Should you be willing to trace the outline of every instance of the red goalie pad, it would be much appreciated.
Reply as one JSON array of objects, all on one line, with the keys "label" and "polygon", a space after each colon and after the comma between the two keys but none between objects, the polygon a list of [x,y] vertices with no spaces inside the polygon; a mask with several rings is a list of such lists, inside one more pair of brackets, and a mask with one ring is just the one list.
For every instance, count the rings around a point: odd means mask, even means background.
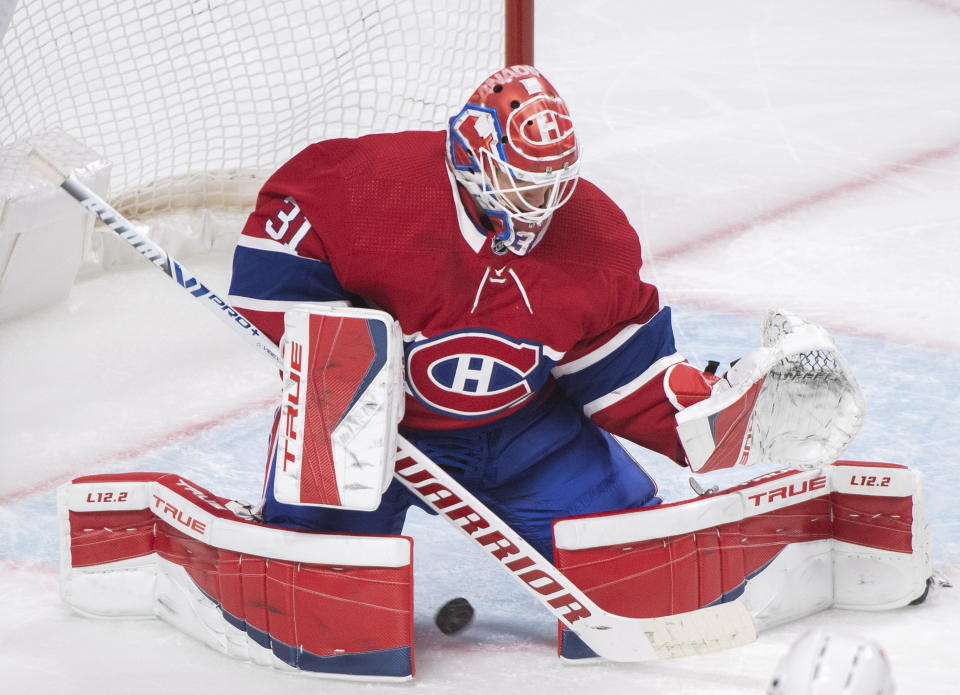
[{"label": "red goalie pad", "polygon": [[377,679],[401,679],[413,676],[412,573],[412,540],[397,536],[350,536],[296,531],[267,526],[239,516],[229,509],[233,504],[175,475],[150,473],[91,476],[75,480],[58,491],[63,539],[62,590],[65,600],[78,612],[99,617],[159,617],[227,654],[264,664],[335,676]]},{"label": "red goalie pad", "polygon": [[[760,630],[830,607],[881,609],[905,606],[924,592],[930,569],[926,530],[923,520],[919,472],[894,464],[840,462],[818,470],[777,472],[707,497],[649,508],[559,520],[554,524],[556,565],[606,611],[630,617],[662,617],[730,601],[744,601]],[[594,657],[571,632],[561,631],[560,655],[572,659]]]}]

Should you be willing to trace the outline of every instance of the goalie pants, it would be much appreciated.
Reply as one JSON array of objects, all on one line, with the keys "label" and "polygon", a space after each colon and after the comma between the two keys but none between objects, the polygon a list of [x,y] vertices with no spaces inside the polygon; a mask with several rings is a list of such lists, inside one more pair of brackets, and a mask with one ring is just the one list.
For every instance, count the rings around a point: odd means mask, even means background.
[{"label": "goalie pants", "polygon": [[[434,460],[552,562],[553,554],[552,522],[558,518],[659,504],[655,483],[616,440],[585,417],[580,409],[556,392],[541,402],[531,405],[496,423],[453,431],[429,431],[402,429],[403,435]],[[268,474],[263,511],[264,522],[274,525],[338,533],[401,534],[406,512],[412,504],[431,511],[397,480],[392,481],[375,512],[366,512],[278,503],[273,495],[273,473],[276,462],[276,450]]]}]

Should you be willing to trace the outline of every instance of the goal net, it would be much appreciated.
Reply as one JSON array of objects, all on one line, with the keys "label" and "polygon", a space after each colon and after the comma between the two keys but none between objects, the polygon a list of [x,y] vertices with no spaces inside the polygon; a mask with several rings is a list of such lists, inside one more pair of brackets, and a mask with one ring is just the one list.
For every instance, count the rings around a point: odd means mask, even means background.
[{"label": "goal net", "polygon": [[439,129],[480,79],[503,64],[503,0],[18,0],[0,0],[0,18],[11,15],[0,49],[0,144],[6,144],[59,128],[112,163],[109,201],[131,220],[198,208],[249,210],[262,179],[308,143],[332,137],[411,129]]}]

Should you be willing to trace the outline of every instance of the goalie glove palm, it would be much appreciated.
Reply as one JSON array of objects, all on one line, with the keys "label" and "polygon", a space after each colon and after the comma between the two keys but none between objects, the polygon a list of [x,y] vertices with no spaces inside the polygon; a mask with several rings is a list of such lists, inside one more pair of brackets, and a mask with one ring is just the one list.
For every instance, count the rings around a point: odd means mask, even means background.
[{"label": "goalie glove palm", "polygon": [[764,322],[761,333],[761,347],[747,354],[716,384],[710,397],[677,414],[678,432],[692,471],[701,472],[757,463],[771,463],[788,467],[811,468],[829,464],[837,459],[862,425],[864,408],[862,395],[849,367],[825,330],[784,311],[771,311]]}]

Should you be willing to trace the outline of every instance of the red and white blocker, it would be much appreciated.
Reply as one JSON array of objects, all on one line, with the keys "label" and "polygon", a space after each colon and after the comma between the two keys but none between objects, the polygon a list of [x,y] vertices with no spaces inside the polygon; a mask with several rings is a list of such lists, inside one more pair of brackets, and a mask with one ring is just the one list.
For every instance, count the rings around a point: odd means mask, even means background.
[{"label": "red and white blocker", "polygon": [[222,653],[263,665],[332,677],[372,680],[406,680],[414,675],[412,604],[412,539],[400,536],[351,536],[275,528],[244,517],[242,507],[172,474],[130,473],[81,477],[58,488],[61,543],[61,591],[65,602],[82,615],[106,618],[139,618],[158,617]]},{"label": "red and white blocker", "polygon": [[[556,565],[603,609],[627,617],[663,617],[721,603],[743,601],[760,631],[828,608],[880,610],[902,607],[924,596],[931,573],[928,531],[923,517],[922,474],[901,465],[844,461],[813,470],[786,470],[768,474],[736,487],[696,499],[641,509],[561,519],[554,523]],[[560,626],[559,654],[567,660],[589,659],[597,656],[572,632]]]}]

